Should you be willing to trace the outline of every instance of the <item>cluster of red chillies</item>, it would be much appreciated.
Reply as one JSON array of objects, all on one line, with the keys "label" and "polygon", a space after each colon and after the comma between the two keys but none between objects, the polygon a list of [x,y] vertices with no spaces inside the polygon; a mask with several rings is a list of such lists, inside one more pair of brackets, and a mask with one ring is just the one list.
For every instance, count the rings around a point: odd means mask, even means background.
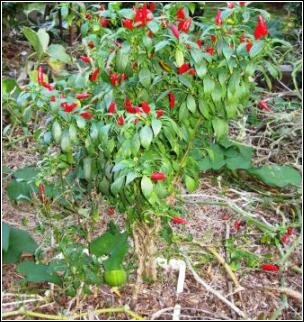
[{"label": "cluster of red chillies", "polygon": [[42,86],[50,91],[54,90],[54,87],[50,84],[49,83],[44,81],[44,77],[43,68],[44,67],[40,66],[38,68],[38,75],[37,80],[38,78],[38,84]]},{"label": "cluster of red chillies", "polygon": [[155,9],[155,5],[154,3],[150,3],[148,8],[146,3],[145,3],[140,7],[135,7],[134,10],[134,19],[123,19],[122,21],[122,25],[127,29],[131,30],[135,27],[143,27],[147,25],[153,18],[153,14],[152,13]]}]

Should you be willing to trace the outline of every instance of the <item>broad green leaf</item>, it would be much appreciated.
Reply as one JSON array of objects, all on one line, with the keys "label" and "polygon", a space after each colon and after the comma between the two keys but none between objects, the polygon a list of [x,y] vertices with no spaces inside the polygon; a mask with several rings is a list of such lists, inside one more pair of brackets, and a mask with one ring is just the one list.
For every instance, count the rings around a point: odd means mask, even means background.
[{"label": "broad green leaf", "polygon": [[9,240],[9,244],[8,248],[6,252],[3,252],[3,259],[4,263],[16,263],[19,259],[20,255],[24,252],[30,253],[34,253],[38,246],[37,244],[29,234],[29,233],[23,230],[17,229],[10,227]]},{"label": "broad green leaf", "polygon": [[14,79],[3,79],[2,82],[2,90],[3,94],[10,94],[15,88],[16,93],[20,93],[20,87],[18,85],[16,80]]},{"label": "broad green leaf", "polygon": [[191,95],[189,94],[187,97],[187,107],[189,110],[190,111],[193,113],[195,113],[196,109],[196,105],[195,98]]},{"label": "broad green leaf", "polygon": [[147,25],[148,27],[152,32],[153,34],[157,33],[159,30],[159,25],[156,20],[154,20],[150,21]]},{"label": "broad green leaf", "polygon": [[199,65],[203,58],[202,52],[201,50],[197,48],[193,48],[192,50],[191,48],[191,55],[195,63]]},{"label": "broad green leaf", "polygon": [[264,42],[262,41],[257,41],[253,44],[252,48],[251,48],[249,53],[250,57],[254,57],[259,54],[262,50],[264,46]]},{"label": "broad green leaf", "polygon": [[198,182],[189,176],[187,174],[185,177],[185,182],[186,188],[188,192],[192,192],[196,190],[198,186]]},{"label": "broad green leaf", "polygon": [[215,86],[215,83],[211,78],[207,77],[203,79],[203,83],[204,89],[205,94],[210,94],[213,90]]},{"label": "broad green leaf", "polygon": [[213,101],[216,102],[220,102],[222,97],[222,89],[218,86],[216,86],[212,92],[211,95]]},{"label": "broad green leaf", "polygon": [[39,173],[39,169],[38,169],[34,167],[24,167],[26,168],[19,169],[14,172],[14,175],[17,181],[26,181],[28,182],[33,181],[35,180]]},{"label": "broad green leaf", "polygon": [[119,192],[120,192],[124,185],[125,181],[125,177],[124,175],[120,177],[115,180],[111,185],[111,192],[115,195]]},{"label": "broad green leaf", "polygon": [[226,46],[223,47],[223,54],[226,60],[229,60],[233,53],[233,49],[226,45]]},{"label": "broad green leaf", "polygon": [[206,100],[204,99],[200,99],[199,104],[198,106],[201,113],[207,120],[210,119],[211,116],[210,116],[208,104]]},{"label": "broad green leaf", "polygon": [[191,75],[185,74],[183,75],[179,75],[178,78],[181,83],[190,89],[192,89],[192,85],[193,77]]},{"label": "broad green leaf", "polygon": [[9,244],[9,238],[10,230],[10,226],[5,223],[2,222],[2,250],[6,252],[8,250]]},{"label": "broad green leaf", "polygon": [[40,59],[43,53],[43,49],[39,39],[38,35],[35,31],[28,27],[23,27],[22,30],[23,33],[34,49],[38,56]]},{"label": "broad green leaf", "polygon": [[48,282],[56,284],[61,284],[61,278],[55,274],[51,274],[49,271],[49,267],[48,265],[40,264],[36,264],[32,261],[25,261],[17,265],[17,271],[21,274],[25,275],[25,279],[26,281],[39,283],[44,282]]},{"label": "broad green leaf", "polygon": [[137,178],[139,177],[139,174],[136,172],[129,172],[126,177],[126,182],[125,184],[126,186],[132,182]]},{"label": "broad green leaf", "polygon": [[228,125],[226,121],[222,119],[216,118],[212,120],[212,124],[214,131],[216,139],[218,140],[222,138],[228,134]]},{"label": "broad green leaf", "polygon": [[276,165],[267,165],[248,170],[249,173],[257,177],[265,183],[265,184],[282,188],[290,185],[300,187],[302,178],[300,172],[292,167],[283,165],[284,166]]},{"label": "broad green leaf", "polygon": [[151,85],[151,74],[149,69],[145,68],[144,68],[142,69],[141,69],[138,75],[139,76],[139,80],[142,85],[147,88]]},{"label": "broad green leaf", "polygon": [[46,52],[47,50],[50,38],[48,33],[47,33],[45,29],[39,29],[37,33],[41,46],[43,50],[43,52]]},{"label": "broad green leaf", "polygon": [[119,50],[116,56],[116,63],[117,71],[120,72],[124,72],[128,64],[129,59],[129,55],[122,49],[120,50]]},{"label": "broad green leaf", "polygon": [[128,19],[133,19],[134,15],[134,11],[131,9],[124,8],[124,9],[119,10],[118,14],[122,17]]},{"label": "broad green leaf", "polygon": [[169,43],[169,41],[165,40],[158,42],[155,46],[155,52],[156,52],[167,46]]},{"label": "broad green leaf", "polygon": [[19,182],[15,180],[12,180],[7,186],[6,188],[10,201],[14,202],[22,200],[25,201],[30,201],[32,197],[33,187],[33,185],[23,181]]},{"label": "broad green leaf", "polygon": [[153,129],[154,137],[156,137],[159,133],[161,129],[162,124],[160,120],[156,119],[153,119],[151,123],[152,129]]},{"label": "broad green leaf", "polygon": [[152,141],[153,137],[153,132],[151,128],[151,127],[146,125],[141,129],[139,134],[140,138],[140,142],[143,147],[148,149]]},{"label": "broad green leaf", "polygon": [[53,58],[67,64],[71,63],[71,59],[69,55],[66,53],[65,48],[61,45],[56,44],[52,44],[48,47],[47,51],[48,55]]},{"label": "broad green leaf", "polygon": [[151,195],[153,191],[153,184],[150,178],[146,176],[143,176],[141,182],[141,189],[144,196],[145,196],[148,200]]},{"label": "broad green leaf", "polygon": [[206,63],[202,60],[200,63],[196,64],[195,65],[195,69],[198,77],[202,79],[205,75],[206,75],[207,71]]}]

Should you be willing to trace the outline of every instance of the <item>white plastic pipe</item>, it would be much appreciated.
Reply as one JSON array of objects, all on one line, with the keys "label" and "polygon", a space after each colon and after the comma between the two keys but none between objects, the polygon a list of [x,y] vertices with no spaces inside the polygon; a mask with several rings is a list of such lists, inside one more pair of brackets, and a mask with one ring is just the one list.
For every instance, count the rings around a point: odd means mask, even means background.
[{"label": "white plastic pipe", "polygon": [[[186,264],[184,260],[176,259],[170,259],[169,262],[164,258],[160,257],[156,258],[156,263],[165,270],[167,271],[171,269],[171,270],[175,270],[179,272],[178,277],[177,283],[176,292],[177,295],[183,292],[185,277],[186,268]],[[180,320],[181,305],[177,304],[176,304],[173,311],[172,320]]]}]

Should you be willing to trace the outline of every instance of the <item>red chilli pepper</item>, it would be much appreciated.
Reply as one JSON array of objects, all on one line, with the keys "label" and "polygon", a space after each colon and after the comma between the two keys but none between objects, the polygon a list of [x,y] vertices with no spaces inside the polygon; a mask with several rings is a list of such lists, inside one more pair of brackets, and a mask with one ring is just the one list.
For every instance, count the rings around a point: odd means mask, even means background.
[{"label": "red chilli pepper", "polygon": [[268,29],[266,23],[263,18],[262,16],[258,16],[257,20],[257,24],[254,33],[255,39],[259,39],[267,36],[268,34]]},{"label": "red chilli pepper", "polygon": [[187,220],[185,218],[177,217],[172,217],[171,220],[174,224],[187,224]]},{"label": "red chilli pepper", "polygon": [[239,2],[240,6],[245,6],[246,4],[246,2]]},{"label": "red chilli pepper", "polygon": [[249,53],[253,45],[251,41],[250,40],[246,40],[246,51]]},{"label": "red chilli pepper", "polygon": [[119,84],[120,80],[120,75],[116,73],[110,73],[109,77],[112,85],[115,86],[117,86]]},{"label": "red chilli pepper", "polygon": [[288,234],[284,234],[282,235],[280,240],[283,245],[286,245],[288,243],[289,239],[289,235]]},{"label": "red chilli pepper", "polygon": [[195,76],[196,74],[196,72],[194,68],[190,68],[192,69],[189,69],[188,73],[192,76]]},{"label": "red chilli pepper", "polygon": [[89,77],[90,81],[95,82],[97,80],[100,70],[99,72],[99,68],[96,68],[91,74]]},{"label": "red chilli pepper", "polygon": [[218,26],[222,25],[222,20],[221,13],[222,15],[221,10],[218,10],[216,15],[215,18],[215,24]]},{"label": "red chilli pepper", "polygon": [[227,8],[232,9],[233,9],[235,5],[234,2],[227,2]]},{"label": "red chilli pepper", "polygon": [[293,227],[289,227],[288,226],[287,233],[289,236],[293,235],[294,232],[294,228]]},{"label": "red chilli pepper", "polygon": [[123,126],[125,122],[125,121],[123,116],[119,116],[117,120],[117,122],[119,126]]},{"label": "red chilli pepper", "polygon": [[199,48],[201,48],[202,47],[204,43],[203,40],[200,39],[199,38],[196,42]]},{"label": "red chilli pepper", "polygon": [[272,110],[271,109],[267,104],[265,100],[261,100],[258,104],[258,106],[259,108],[268,112]]},{"label": "red chilli pepper", "polygon": [[46,82],[43,82],[41,85],[45,88],[49,90],[50,91],[54,90],[54,87],[50,84]]},{"label": "red chilli pepper", "polygon": [[150,113],[151,110],[149,104],[147,102],[143,101],[141,105],[142,109],[143,112],[147,114]]},{"label": "red chilli pepper", "polygon": [[212,42],[216,42],[217,40],[217,39],[216,35],[213,35],[213,33],[210,37],[210,38]]},{"label": "red chilli pepper", "polygon": [[134,29],[133,28],[133,20],[127,19],[123,19],[122,21],[122,25],[126,28],[130,30]]},{"label": "red chilli pepper", "polygon": [[77,103],[73,103],[69,104],[66,102],[62,102],[64,103],[61,103],[62,108],[63,106],[64,111],[68,113],[73,112],[78,105]]},{"label": "red chilli pepper", "polygon": [[108,113],[112,114],[115,113],[116,109],[116,104],[113,100],[113,102],[111,102],[108,108]]},{"label": "red chilli pepper", "polygon": [[185,63],[181,65],[178,70],[178,73],[182,75],[183,74],[187,72],[190,68],[189,64]]},{"label": "red chilli pepper", "polygon": [[171,23],[170,28],[174,36],[178,39],[179,39],[179,32],[177,27],[173,24],[172,25]]},{"label": "red chilli pepper", "polygon": [[45,192],[45,188],[44,184],[40,183],[38,188],[39,190],[38,198],[42,203],[46,203]]},{"label": "red chilli pepper", "polygon": [[175,97],[173,93],[171,91],[168,95],[169,101],[169,105],[171,109],[173,109],[175,105]]},{"label": "red chilli pepper", "polygon": [[166,179],[166,174],[162,172],[156,172],[152,173],[150,177],[152,181],[161,181]]},{"label": "red chilli pepper", "polygon": [[91,61],[91,60],[88,56],[84,55],[81,55],[80,58],[84,63],[90,63]]},{"label": "red chilli pepper", "polygon": [[214,53],[214,48],[212,47],[208,47],[206,50],[208,54],[212,56]]},{"label": "red chilli pepper", "polygon": [[240,230],[242,222],[240,220],[236,220],[238,221],[235,221],[234,226],[235,230],[238,231]]},{"label": "red chilli pepper", "polygon": [[279,266],[274,264],[268,263],[264,263],[260,265],[260,268],[265,271],[278,272],[280,268],[279,267]]},{"label": "red chilli pepper", "polygon": [[41,85],[44,83],[43,74],[43,68],[44,67],[40,66],[38,68],[38,78],[37,76],[38,80],[38,84]]},{"label": "red chilli pepper", "polygon": [[163,110],[159,109],[157,110],[156,111],[157,118],[158,118],[162,117],[165,113]]},{"label": "red chilli pepper", "polygon": [[86,93],[80,93],[76,95],[76,98],[79,100],[83,100],[88,98],[92,95],[91,94],[84,92]]},{"label": "red chilli pepper", "polygon": [[56,102],[56,97],[55,96],[51,96],[50,101],[52,102]]},{"label": "red chilli pepper", "polygon": [[110,22],[107,18],[101,17],[103,18],[100,18],[99,22],[101,26],[106,28],[109,24]]},{"label": "red chilli pepper", "polygon": [[115,208],[113,207],[109,207],[107,210],[107,214],[110,216],[114,216],[115,214]]},{"label": "red chilli pepper", "polygon": [[185,18],[185,12],[184,14],[183,8],[179,8],[177,11],[176,15],[176,19],[179,20],[184,20]]},{"label": "red chilli pepper", "polygon": [[90,112],[84,112],[79,115],[81,115],[83,119],[85,119],[89,120],[93,118],[93,114]]},{"label": "red chilli pepper", "polygon": [[192,19],[190,17],[189,19],[181,21],[178,25],[178,30],[182,31],[186,33],[188,32],[190,27],[192,23]]},{"label": "red chilli pepper", "polygon": [[149,7],[148,7],[151,12],[155,11],[156,7],[156,4],[153,2],[152,1],[149,5]]}]

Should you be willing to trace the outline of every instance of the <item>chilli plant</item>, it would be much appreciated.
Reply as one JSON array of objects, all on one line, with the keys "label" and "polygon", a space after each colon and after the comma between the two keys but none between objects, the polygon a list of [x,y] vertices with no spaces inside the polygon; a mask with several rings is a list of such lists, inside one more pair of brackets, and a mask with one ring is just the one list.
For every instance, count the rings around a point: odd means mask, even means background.
[{"label": "chilli plant", "polygon": [[[107,11],[104,7],[87,12],[86,28],[83,28],[82,53],[72,60],[76,69],[70,75],[66,72],[56,77],[53,83],[48,82],[42,65],[37,64],[37,80],[31,81],[26,90],[39,109],[46,113],[46,124],[42,139],[62,162],[53,163],[51,173],[56,176],[55,163],[59,171],[65,175],[73,172],[76,186],[80,182],[89,191],[95,191],[114,208],[124,215],[127,227],[134,241],[134,247],[138,260],[138,281],[145,277],[153,280],[156,276],[154,257],[156,251],[155,242],[162,227],[168,226],[170,221],[177,223],[187,222],[177,204],[180,187],[184,184],[188,192],[192,192],[198,187],[199,169],[197,160],[192,157],[194,143],[202,151],[213,142],[224,142],[229,134],[229,120],[241,117],[255,85],[254,78],[255,73],[273,49],[275,41],[269,38],[266,22],[268,15],[265,11],[254,9],[242,3],[231,3],[217,12],[215,18],[190,18],[193,7],[186,3],[183,7],[173,3],[165,5],[150,3],[136,4],[130,9],[111,4]],[[47,167],[41,170],[45,180],[50,172]],[[121,268],[119,260],[116,267],[110,267],[116,270]]]}]

